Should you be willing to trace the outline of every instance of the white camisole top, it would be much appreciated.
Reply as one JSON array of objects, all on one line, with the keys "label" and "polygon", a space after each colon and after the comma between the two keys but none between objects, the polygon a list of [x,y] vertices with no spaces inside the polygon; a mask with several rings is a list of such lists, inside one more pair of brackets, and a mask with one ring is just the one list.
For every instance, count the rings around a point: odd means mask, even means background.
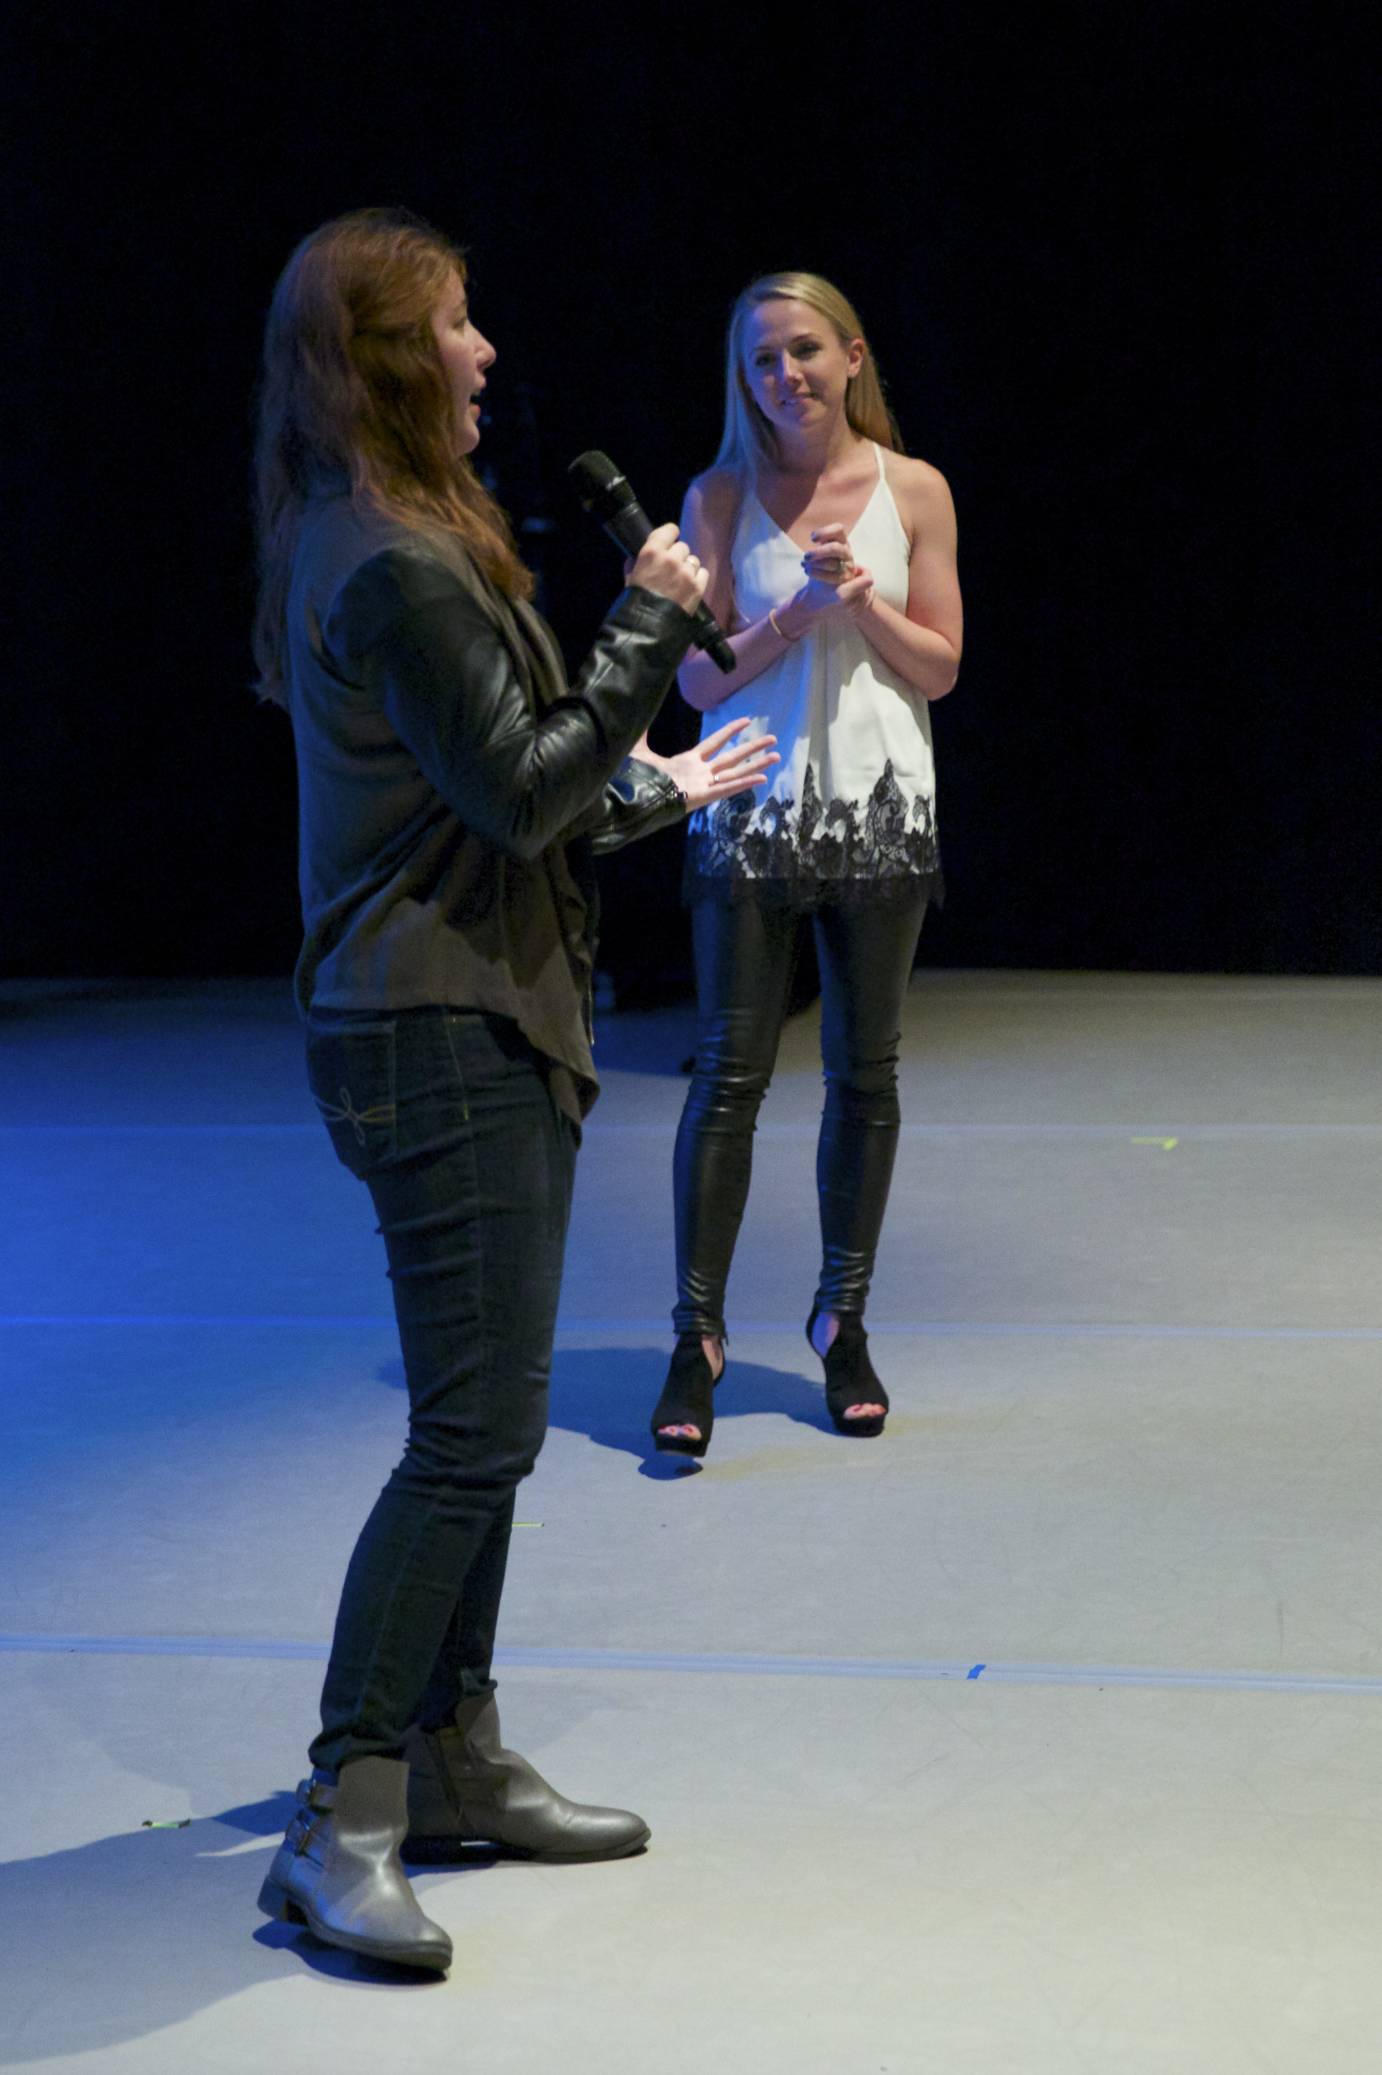
[{"label": "white camisole top", "polygon": [[[904,894],[924,881],[932,893],[941,891],[935,812],[935,772],[926,699],[893,671],[849,618],[840,613],[796,639],[769,668],[704,716],[702,738],[733,719],[749,718],[749,734],[775,733],[781,759],[763,787],[695,812],[689,824],[684,887],[688,900],[752,897],[805,908],[836,901]],[[730,552],[739,624],[750,623],[790,600],[802,584],[801,548],[773,521],[751,489],[744,497]],[[871,571],[880,597],[905,612],[910,545],[886,476],[882,450],[875,445],[879,482],[849,537],[854,560]]]}]

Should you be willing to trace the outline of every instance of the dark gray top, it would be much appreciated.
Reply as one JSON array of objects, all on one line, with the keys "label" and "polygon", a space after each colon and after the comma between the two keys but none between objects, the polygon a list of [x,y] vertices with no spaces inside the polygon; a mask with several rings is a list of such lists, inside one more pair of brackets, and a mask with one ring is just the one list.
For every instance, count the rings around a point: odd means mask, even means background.
[{"label": "dark gray top", "polygon": [[420,535],[340,494],[309,505],[298,542],[288,606],[289,687],[299,775],[301,896],[306,936],[294,980],[301,1009],[393,1009],[438,1004],[508,1016],[552,1064],[554,1093],[577,1120],[597,1095],[588,1024],[595,899],[587,833],[603,822],[603,791],[659,706],[690,636],[692,620],[673,603],[636,588],[617,599],[573,688],[568,688],[552,634],[531,607],[504,599],[456,543]]}]

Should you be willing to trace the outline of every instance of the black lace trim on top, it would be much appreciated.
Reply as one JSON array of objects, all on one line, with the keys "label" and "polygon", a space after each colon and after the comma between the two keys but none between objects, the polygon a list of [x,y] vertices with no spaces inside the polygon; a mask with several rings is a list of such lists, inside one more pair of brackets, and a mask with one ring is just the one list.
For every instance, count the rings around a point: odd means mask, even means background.
[{"label": "black lace trim on top", "polygon": [[688,834],[683,883],[685,901],[757,899],[775,904],[802,907],[897,898],[915,893],[923,881],[931,898],[944,898],[933,803],[917,794],[909,807],[889,760],[864,806],[841,799],[822,802],[811,766],[807,767],[800,810],[790,797],[778,796],[760,804],[747,792],[693,818]]}]

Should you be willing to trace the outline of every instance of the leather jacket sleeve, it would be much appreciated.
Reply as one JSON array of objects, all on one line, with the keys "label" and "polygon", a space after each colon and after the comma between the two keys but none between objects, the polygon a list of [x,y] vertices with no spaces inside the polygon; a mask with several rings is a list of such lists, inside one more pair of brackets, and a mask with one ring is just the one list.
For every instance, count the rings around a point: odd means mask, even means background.
[{"label": "leather jacket sleeve", "polygon": [[586,837],[594,854],[603,855],[681,821],[688,810],[685,795],[663,771],[631,755],[625,758],[605,787],[600,799],[565,835]]},{"label": "leather jacket sleeve", "polygon": [[656,712],[691,636],[692,619],[673,603],[639,588],[625,589],[607,616],[573,688],[541,712],[535,711],[504,638],[481,604],[444,567],[403,551],[388,549],[357,569],[332,608],[325,631],[327,645],[348,678],[368,688],[432,785],[467,828],[508,854],[532,860],[589,810]]}]

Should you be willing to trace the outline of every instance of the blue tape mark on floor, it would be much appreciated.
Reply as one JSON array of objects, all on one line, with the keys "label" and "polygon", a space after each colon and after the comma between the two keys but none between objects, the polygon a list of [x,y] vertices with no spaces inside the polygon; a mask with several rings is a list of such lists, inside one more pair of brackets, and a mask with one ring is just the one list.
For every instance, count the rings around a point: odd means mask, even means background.
[{"label": "blue tape mark on floor", "polygon": [[[902,1137],[932,1140],[1051,1140],[1135,1142],[1143,1135],[1156,1144],[1171,1139],[1212,1142],[1281,1143],[1317,1140],[1360,1140],[1368,1144],[1382,1138],[1382,1126],[1376,1123],[1226,1124],[1073,1123],[1003,1122],[901,1123]],[[585,1127],[586,1141],[625,1137],[666,1138],[669,1126],[662,1120],[594,1124]],[[813,1138],[819,1134],[819,1119],[758,1123],[756,1136],[765,1139]]]},{"label": "blue tape mark on floor", "polygon": [[0,1124],[0,1136],[20,1138],[32,1137],[75,1138],[107,1137],[130,1138],[259,1138],[285,1136],[310,1138],[325,1145],[321,1124],[315,1121],[279,1123],[160,1123]]},{"label": "blue tape mark on floor", "polygon": [[138,1656],[248,1660],[325,1660],[330,1653],[327,1642],[203,1637],[29,1635],[0,1633],[0,1653],[52,1655],[56,1654]]},{"label": "blue tape mark on floor", "polygon": [[357,1330],[383,1328],[395,1329],[392,1314],[382,1311],[376,1314],[337,1315],[152,1313],[58,1314],[20,1314],[0,1315],[0,1328],[119,1328],[123,1329],[164,1328],[231,1329]]},{"label": "blue tape mark on floor", "polygon": [[[1028,1663],[863,1660],[747,1654],[646,1652],[514,1645],[499,1649],[495,1659],[504,1668],[606,1672],[639,1672],[902,1681],[974,1681],[982,1672],[984,1684],[1159,1688],[1297,1694],[1332,1694],[1382,1699],[1382,1677],[1158,1667],[1092,1666]],[[0,1653],[41,1655],[78,1654],[255,1660],[325,1660],[329,1650],[325,1641],[214,1637],[96,1636],[12,1632],[0,1635]]]},{"label": "blue tape mark on floor", "polygon": [[[1263,1341],[1319,1341],[1382,1342],[1382,1325],[1339,1327],[1083,1322],[884,1321],[868,1318],[870,1337],[1011,1339],[1032,1338],[1087,1340],[1202,1340],[1240,1342]],[[558,1320],[558,1333],[655,1334],[661,1344],[667,1333],[665,1318],[563,1317]],[[732,1328],[737,1341],[765,1335],[799,1337],[800,1320],[740,1321]]]},{"label": "blue tape mark on floor", "polygon": [[[1382,1341],[1382,1326],[1337,1327],[1058,1322],[879,1321],[868,1321],[872,1338],[927,1338],[1226,1341],[1231,1342],[1319,1342],[1372,1343]],[[202,1314],[196,1313],[0,1314],[0,1328],[176,1328],[330,1330],[370,1330],[393,1325],[392,1315],[383,1310],[372,1314]],[[558,1334],[653,1335],[660,1345],[666,1336],[665,1316],[650,1317],[566,1317],[558,1320]],[[800,1334],[800,1320],[737,1322],[735,1339]]]},{"label": "blue tape mark on floor", "polygon": [[[902,1123],[903,1137],[929,1139],[1021,1139],[1124,1140],[1145,1135],[1157,1141],[1173,1138],[1205,1141],[1283,1143],[1321,1139],[1375,1141],[1382,1137],[1382,1124],[1372,1122],[1230,1123],[1161,1123],[1133,1120],[1122,1123],[957,1121],[946,1123]],[[271,1122],[168,1122],[0,1123],[1,1138],[248,1138],[299,1137],[317,1140],[325,1153],[326,1140],[316,1119]],[[591,1124],[584,1129],[587,1142],[625,1138],[669,1139],[673,1126],[664,1118]],[[791,1139],[818,1135],[819,1119],[759,1123],[757,1133],[760,1138]]]}]

